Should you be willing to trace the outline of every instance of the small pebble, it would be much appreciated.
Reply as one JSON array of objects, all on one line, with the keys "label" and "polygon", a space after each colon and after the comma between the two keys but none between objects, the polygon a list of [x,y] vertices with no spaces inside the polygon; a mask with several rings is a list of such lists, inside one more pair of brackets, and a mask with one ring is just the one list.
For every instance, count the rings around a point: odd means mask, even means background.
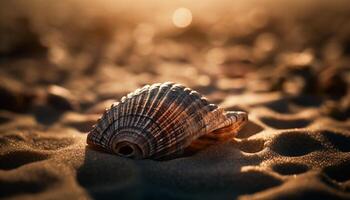
[{"label": "small pebble", "polygon": [[49,86],[47,94],[47,103],[51,106],[59,110],[78,110],[79,108],[79,106],[75,98],[71,93],[70,91],[62,87],[56,85],[53,85]]}]

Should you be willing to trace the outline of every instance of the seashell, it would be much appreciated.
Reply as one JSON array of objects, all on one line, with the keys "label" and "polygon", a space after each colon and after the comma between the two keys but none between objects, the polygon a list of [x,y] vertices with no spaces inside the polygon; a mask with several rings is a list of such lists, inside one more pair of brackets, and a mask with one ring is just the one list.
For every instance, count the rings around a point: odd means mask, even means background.
[{"label": "seashell", "polygon": [[92,130],[88,133],[87,140],[88,144],[116,154],[120,156],[138,159],[150,158],[157,159],[174,154],[179,151],[183,151],[186,147],[201,148],[216,142],[233,138],[237,132],[248,120],[247,113],[242,111],[232,111],[226,112],[221,108],[216,105],[209,103],[206,98],[201,95],[197,92],[180,84],[167,82],[150,85],[147,85],[123,97],[120,102],[114,103],[102,116]]}]

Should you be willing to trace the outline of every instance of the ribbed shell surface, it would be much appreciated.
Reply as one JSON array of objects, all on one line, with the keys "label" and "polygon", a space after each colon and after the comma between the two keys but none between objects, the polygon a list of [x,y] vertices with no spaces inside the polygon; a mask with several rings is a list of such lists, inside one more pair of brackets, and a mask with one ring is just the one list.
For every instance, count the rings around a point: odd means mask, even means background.
[{"label": "ribbed shell surface", "polygon": [[[230,124],[228,118],[223,114],[223,110],[213,104],[209,104],[208,101],[197,92],[178,84],[168,82],[160,84],[147,85],[142,88],[135,91],[122,98],[120,102],[112,105],[110,109],[105,112],[96,125],[90,132],[87,139],[89,144],[94,144],[112,152],[112,142],[120,135],[125,134],[135,139],[138,144],[146,153],[145,158],[160,158],[183,149],[191,143],[195,139],[205,134],[226,126]],[[145,140],[140,140],[140,135]]]}]

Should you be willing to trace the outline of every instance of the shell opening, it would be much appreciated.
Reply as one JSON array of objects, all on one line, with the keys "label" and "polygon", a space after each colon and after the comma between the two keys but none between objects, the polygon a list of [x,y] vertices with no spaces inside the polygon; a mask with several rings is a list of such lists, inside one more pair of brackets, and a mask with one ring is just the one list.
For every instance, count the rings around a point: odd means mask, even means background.
[{"label": "shell opening", "polygon": [[114,151],[117,155],[128,158],[132,158],[139,159],[143,157],[142,153],[140,149],[137,145],[127,142],[120,142],[116,144],[114,148]]},{"label": "shell opening", "polygon": [[123,146],[118,149],[118,154],[123,156],[127,156],[126,157],[133,154],[134,150],[131,146],[127,145]]}]

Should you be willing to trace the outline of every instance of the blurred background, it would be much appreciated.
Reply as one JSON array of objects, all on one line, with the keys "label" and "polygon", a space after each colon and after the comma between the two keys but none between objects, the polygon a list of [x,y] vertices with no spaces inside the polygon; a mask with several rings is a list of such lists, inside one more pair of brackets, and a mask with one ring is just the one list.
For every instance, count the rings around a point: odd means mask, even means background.
[{"label": "blurred background", "polygon": [[[260,93],[277,91],[287,95],[319,96],[330,100],[329,107],[336,112],[339,119],[346,118],[349,113],[350,3],[346,0],[327,1],[323,0],[260,0],[232,1],[226,0],[164,1],[158,0],[142,1],[100,0],[102,1],[81,0],[45,1],[41,0],[14,0],[0,2],[0,108],[21,112],[54,113],[60,110],[74,110],[86,113],[90,107],[99,102],[117,99],[143,85],[157,82],[172,81],[185,84],[201,92],[214,102],[221,102],[227,94],[240,94],[250,92]],[[44,103],[52,107],[43,107]]]}]

